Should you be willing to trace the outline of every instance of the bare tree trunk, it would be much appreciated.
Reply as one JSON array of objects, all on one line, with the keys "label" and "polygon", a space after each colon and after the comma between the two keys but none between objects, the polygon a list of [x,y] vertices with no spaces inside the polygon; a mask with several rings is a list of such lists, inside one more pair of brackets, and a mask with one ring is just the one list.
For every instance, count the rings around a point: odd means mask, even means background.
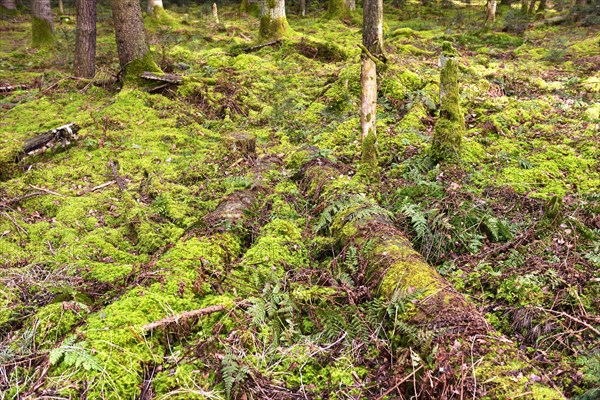
[{"label": "bare tree trunk", "polygon": [[64,9],[63,0],[59,0],[58,2],[59,10],[60,15],[63,15],[64,13]]},{"label": "bare tree trunk", "polygon": [[152,58],[146,38],[141,8],[139,0],[111,0],[114,25],[119,61],[125,76],[125,82],[132,81],[136,81],[139,83],[140,76],[143,71],[159,72],[160,70]]},{"label": "bare tree trunk", "polygon": [[486,6],[486,23],[488,23],[493,24],[495,21],[497,2],[496,0],[488,0]]},{"label": "bare tree trunk", "polygon": [[152,15],[156,15],[156,13],[161,11],[164,9],[162,0],[148,0],[147,3],[147,10],[148,14]]},{"label": "bare tree trunk", "polygon": [[306,16],[306,0],[300,0],[301,16],[304,17]]},{"label": "bare tree trunk", "polygon": [[213,15],[216,24],[220,24],[218,13],[217,3],[213,3],[212,8]]},{"label": "bare tree trunk", "polygon": [[345,7],[348,11],[352,12],[356,11],[356,0],[345,0]]},{"label": "bare tree trunk", "polygon": [[54,40],[53,25],[52,14],[50,4],[50,0],[31,0],[32,26],[32,46],[37,47],[42,47],[52,43]]},{"label": "bare tree trunk", "polygon": [[0,0],[0,8],[3,8],[7,10],[16,10],[16,1],[14,0]]},{"label": "bare tree trunk", "polygon": [[383,48],[383,0],[363,0],[363,47],[361,77],[361,87],[362,91],[361,102],[361,130],[362,134],[361,167],[365,176],[370,180],[375,181],[378,177],[377,142],[376,124],[377,120],[377,87],[376,58],[385,59]]},{"label": "bare tree trunk", "polygon": [[96,0],[77,0],[76,4],[77,10],[77,19],[76,42],[74,65],[74,76],[90,78],[95,75],[96,39]]},{"label": "bare tree trunk", "polygon": [[288,25],[285,12],[285,0],[261,0],[260,36],[267,39],[274,38],[279,38],[283,37],[288,29]]}]

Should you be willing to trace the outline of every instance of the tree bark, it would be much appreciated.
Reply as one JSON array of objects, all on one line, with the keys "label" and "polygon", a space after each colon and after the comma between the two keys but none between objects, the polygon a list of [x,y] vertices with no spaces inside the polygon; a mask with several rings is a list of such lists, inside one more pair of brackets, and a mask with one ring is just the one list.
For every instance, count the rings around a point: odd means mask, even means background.
[{"label": "tree bark", "polygon": [[377,140],[376,126],[377,120],[377,86],[376,61],[371,57],[385,60],[383,48],[383,0],[363,0],[363,47],[361,75],[361,130],[362,134],[361,163],[361,172],[367,179],[374,181],[378,179]]},{"label": "tree bark", "polygon": [[63,0],[59,0],[58,2],[59,10],[60,15],[63,15],[64,13],[64,9]]},{"label": "tree bark", "polygon": [[152,58],[146,38],[140,3],[138,0],[112,0],[112,10],[119,61],[124,74],[124,82],[140,82],[141,73],[145,71],[156,72],[160,72],[160,70]]},{"label": "tree bark", "polygon": [[50,3],[50,0],[31,0],[32,26],[32,47],[43,47],[51,44],[54,40],[54,36],[52,15]]},{"label": "tree bark", "polygon": [[306,16],[306,0],[300,0],[301,16],[304,17]]},{"label": "tree bark", "polygon": [[96,41],[96,0],[77,0],[76,4],[77,10],[77,20],[76,43],[74,65],[74,72],[75,76],[89,78],[93,77],[95,73]]},{"label": "tree bark", "polygon": [[[520,398],[529,399],[564,399],[563,395],[551,388],[550,383],[537,378],[540,374],[532,368],[526,358],[513,343],[490,326],[476,306],[459,293],[431,266],[412,247],[408,239],[393,224],[383,209],[377,213],[374,200],[361,194],[351,194],[357,192],[356,183],[346,178],[344,168],[324,159],[313,159],[303,165],[301,187],[306,198],[311,199],[313,210],[331,210],[331,204],[350,204],[345,208],[341,205],[330,218],[329,229],[335,242],[342,246],[352,243],[362,249],[366,261],[365,280],[376,294],[389,300],[402,293],[417,293],[417,298],[411,302],[416,308],[400,318],[414,326],[431,332],[434,337],[432,345],[448,357],[440,357],[445,364],[435,366],[448,382],[450,393],[454,389],[461,393],[467,386],[475,398],[482,398],[494,394],[489,398],[508,399]],[[464,374],[465,354],[477,355],[477,360],[468,374]],[[437,392],[422,398],[442,398]],[[364,213],[365,207],[372,207],[374,212]],[[529,379],[535,373],[537,380]]]},{"label": "tree bark", "polygon": [[152,15],[156,15],[156,13],[161,11],[164,10],[163,4],[163,0],[148,0],[147,3],[147,10],[148,14]]},{"label": "tree bark", "polygon": [[486,23],[491,23],[492,25],[495,21],[497,2],[496,0],[488,0],[486,6]]},{"label": "tree bark", "polygon": [[277,39],[283,37],[288,30],[288,25],[285,10],[285,0],[261,0],[261,7],[260,32],[260,37],[267,39]]},{"label": "tree bark", "polygon": [[8,10],[16,10],[16,1],[14,0],[0,0],[0,7],[5,9]]},{"label": "tree bark", "polygon": [[214,19],[216,24],[220,24],[220,20],[219,20],[217,4],[215,3],[213,3],[212,8],[213,17]]}]

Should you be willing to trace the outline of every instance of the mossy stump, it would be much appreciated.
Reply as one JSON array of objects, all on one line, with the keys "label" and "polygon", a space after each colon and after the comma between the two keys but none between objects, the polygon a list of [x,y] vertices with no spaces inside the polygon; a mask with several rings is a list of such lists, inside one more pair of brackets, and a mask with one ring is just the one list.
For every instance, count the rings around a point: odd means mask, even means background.
[{"label": "mossy stump", "polygon": [[238,133],[227,138],[227,147],[235,157],[241,157],[249,159],[256,159],[256,137],[252,135],[244,133]]},{"label": "mossy stump", "polygon": [[459,160],[462,144],[462,138],[466,132],[465,126],[464,117],[460,108],[460,99],[458,77],[458,65],[456,59],[457,53],[450,42],[444,42],[440,59],[441,72],[440,75],[440,112],[438,120],[435,125],[431,149],[430,153],[433,159],[437,162],[449,162]]}]

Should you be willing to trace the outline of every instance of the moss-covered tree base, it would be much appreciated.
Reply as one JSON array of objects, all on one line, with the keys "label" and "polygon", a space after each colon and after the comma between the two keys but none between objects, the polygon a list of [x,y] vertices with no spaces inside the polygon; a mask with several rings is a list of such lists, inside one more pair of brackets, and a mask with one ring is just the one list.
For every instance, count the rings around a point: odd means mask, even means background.
[{"label": "moss-covered tree base", "polygon": [[290,29],[285,17],[277,18],[272,18],[269,16],[262,16],[260,22],[260,27],[259,31],[261,38],[266,39],[277,39],[282,38],[286,36],[290,33]]},{"label": "moss-covered tree base", "polygon": [[133,61],[127,64],[122,71],[122,75],[123,87],[130,87],[143,86],[148,83],[140,77],[145,71],[157,73],[163,73],[154,60],[151,53],[149,51],[144,57]]},{"label": "moss-covered tree base", "polygon": [[37,17],[32,17],[32,39],[31,43],[33,47],[37,47],[37,48],[50,46],[54,43],[55,39],[52,26],[48,21]]}]

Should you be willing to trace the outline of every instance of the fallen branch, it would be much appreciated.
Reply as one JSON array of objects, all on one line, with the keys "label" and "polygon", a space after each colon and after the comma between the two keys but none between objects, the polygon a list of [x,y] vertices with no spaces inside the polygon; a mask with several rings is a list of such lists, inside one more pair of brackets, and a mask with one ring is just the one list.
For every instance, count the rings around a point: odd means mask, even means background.
[{"label": "fallen branch", "polygon": [[94,187],[86,190],[84,190],[78,193],[78,196],[81,196],[88,193],[93,192],[95,191],[111,185],[117,182],[113,180]]},{"label": "fallen branch", "polygon": [[177,74],[157,74],[150,72],[146,71],[141,74],[141,77],[145,79],[157,81],[170,83],[171,84],[180,84],[183,80],[181,76]]},{"label": "fallen branch", "polygon": [[122,192],[126,189],[126,185],[123,180],[123,179],[118,173],[118,164],[114,161],[111,159],[109,159],[109,165],[111,169],[113,174],[114,180],[118,185],[120,191]]},{"label": "fallen branch", "polygon": [[60,143],[64,147],[65,147],[77,138],[77,133],[80,128],[77,124],[73,123],[64,125],[47,132],[40,134],[26,141],[23,147],[23,153],[28,155],[41,153],[49,148],[53,147]]},{"label": "fallen branch", "polygon": [[242,49],[245,52],[253,52],[261,49],[268,46],[272,46],[281,43],[282,41],[283,40],[279,39],[277,40],[276,40],[268,42],[258,45],[254,46],[246,47]]},{"label": "fallen branch", "polygon": [[566,313],[561,311],[557,311],[540,307],[535,307],[535,309],[548,313],[549,313],[567,318],[585,327],[593,332],[600,337],[600,331],[588,323],[577,318]]},{"label": "fallen branch", "polygon": [[38,196],[44,194],[44,192],[40,191],[36,192],[29,193],[19,197],[7,200],[0,202],[0,210],[4,210],[10,208],[10,207],[18,204],[27,199]]},{"label": "fallen branch", "polygon": [[204,308],[186,312],[176,315],[172,316],[153,322],[142,327],[142,331],[146,332],[154,330],[158,328],[164,327],[186,321],[192,318],[199,317],[204,315],[211,314],[217,312],[226,310],[226,307],[222,305],[217,305]]},{"label": "fallen branch", "polygon": [[44,192],[48,194],[55,195],[61,197],[65,197],[65,196],[61,194],[48,189],[43,188],[39,187],[29,184],[30,187],[37,190]]}]

